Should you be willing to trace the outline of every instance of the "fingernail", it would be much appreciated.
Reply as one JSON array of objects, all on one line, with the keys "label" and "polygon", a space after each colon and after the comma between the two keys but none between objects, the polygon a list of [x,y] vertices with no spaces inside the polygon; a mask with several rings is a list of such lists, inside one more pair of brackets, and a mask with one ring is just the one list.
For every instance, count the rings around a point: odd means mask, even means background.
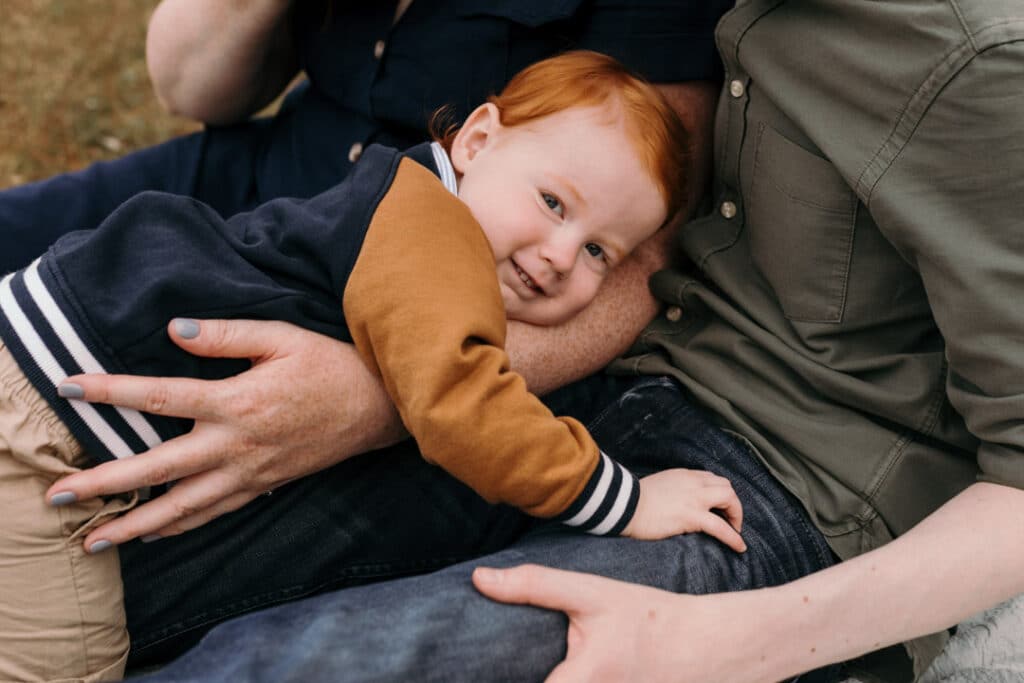
[{"label": "fingernail", "polygon": [[149,543],[159,540],[163,537],[158,534],[149,534],[140,538],[141,543]]},{"label": "fingernail", "polygon": [[193,339],[199,335],[200,331],[200,326],[197,320],[185,318],[176,318],[173,322],[176,333],[181,337],[185,339]]},{"label": "fingernail", "polygon": [[57,507],[73,503],[77,501],[77,496],[74,492],[66,491],[52,495],[48,502],[52,506]]},{"label": "fingernail", "polygon": [[62,383],[57,388],[58,396],[69,399],[82,399],[84,396],[84,390],[80,385],[73,383]]},{"label": "fingernail", "polygon": [[107,550],[113,545],[109,540],[103,539],[93,543],[89,546],[88,551],[91,554],[95,554]]}]

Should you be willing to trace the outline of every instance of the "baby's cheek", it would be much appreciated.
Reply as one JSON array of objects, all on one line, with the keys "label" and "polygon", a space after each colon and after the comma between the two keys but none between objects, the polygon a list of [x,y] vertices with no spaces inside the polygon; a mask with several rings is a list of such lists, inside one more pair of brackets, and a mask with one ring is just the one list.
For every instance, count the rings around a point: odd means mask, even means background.
[{"label": "baby's cheek", "polygon": [[587,276],[574,293],[578,310],[581,310],[595,299],[606,276],[604,274],[592,273],[588,273]]}]

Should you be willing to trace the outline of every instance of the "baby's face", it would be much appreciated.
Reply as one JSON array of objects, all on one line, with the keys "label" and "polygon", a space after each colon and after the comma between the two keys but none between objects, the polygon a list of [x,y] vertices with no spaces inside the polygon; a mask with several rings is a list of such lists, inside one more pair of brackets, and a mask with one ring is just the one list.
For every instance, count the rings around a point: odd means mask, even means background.
[{"label": "baby's face", "polygon": [[501,126],[492,105],[485,105],[471,115],[453,145],[452,161],[460,176],[459,195],[481,225],[492,246],[501,291],[508,318],[541,325],[554,325],[573,317],[593,299],[608,272],[666,221],[666,205],[654,181],[642,166],[619,118],[604,108],[573,108],[515,127]]}]

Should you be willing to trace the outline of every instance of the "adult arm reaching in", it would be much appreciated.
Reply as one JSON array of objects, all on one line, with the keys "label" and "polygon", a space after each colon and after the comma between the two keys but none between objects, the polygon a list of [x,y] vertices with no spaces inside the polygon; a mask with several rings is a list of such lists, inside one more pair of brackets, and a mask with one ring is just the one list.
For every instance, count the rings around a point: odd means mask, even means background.
[{"label": "adult arm reaching in", "polygon": [[[1019,530],[1024,524],[1024,491],[996,484],[978,483],[964,491],[905,535],[883,547],[794,582],[775,588],[700,596],[678,594],[600,577],[532,565],[506,569],[477,568],[472,579],[479,591],[495,600],[564,611],[569,618],[567,658],[548,676],[549,683],[582,680],[715,681],[772,682],[951,626],[978,611],[1024,591],[1024,546],[1019,541]],[[977,589],[964,592],[965,584]]]},{"label": "adult arm reaching in", "polygon": [[289,26],[291,0],[255,0],[247,3],[224,0],[162,0],[152,15],[147,34],[147,63],[156,94],[162,103],[170,112],[210,124],[226,124],[244,119],[272,101],[299,71],[298,59]]}]

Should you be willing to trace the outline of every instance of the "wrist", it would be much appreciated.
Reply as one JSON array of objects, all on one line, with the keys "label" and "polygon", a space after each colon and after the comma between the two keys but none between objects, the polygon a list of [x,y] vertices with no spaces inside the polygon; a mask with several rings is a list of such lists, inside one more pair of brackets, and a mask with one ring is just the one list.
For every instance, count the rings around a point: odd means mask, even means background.
[{"label": "wrist", "polygon": [[744,643],[732,651],[732,661],[726,663],[723,679],[767,683],[784,680],[819,667],[821,646],[815,639],[827,631],[823,628],[815,632],[809,628],[813,620],[807,616],[815,610],[799,596],[788,590],[792,584],[782,586],[724,594],[720,597],[728,604],[716,606],[714,622],[730,633],[725,642]]}]

